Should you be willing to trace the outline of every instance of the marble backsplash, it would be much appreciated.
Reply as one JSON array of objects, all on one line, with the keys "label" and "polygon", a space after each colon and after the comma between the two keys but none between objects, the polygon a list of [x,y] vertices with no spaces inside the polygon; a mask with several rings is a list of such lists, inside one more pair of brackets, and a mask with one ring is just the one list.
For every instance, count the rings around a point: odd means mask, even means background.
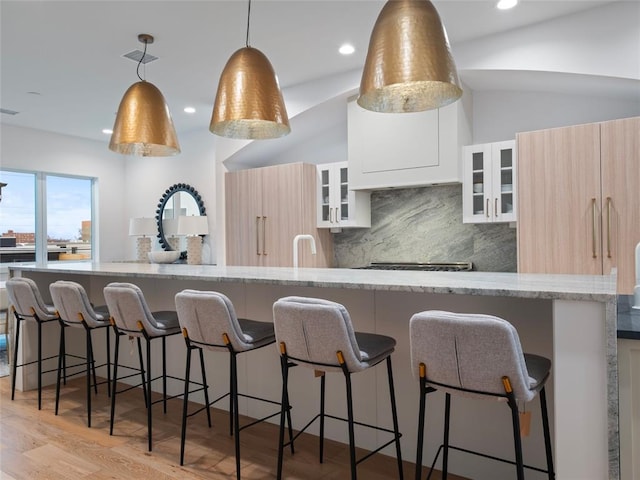
[{"label": "marble backsplash", "polygon": [[416,188],[384,190],[371,192],[371,229],[345,229],[340,233],[334,235],[334,253],[337,267],[346,268],[363,266],[376,261],[434,262],[473,261],[474,270],[487,271],[515,272],[517,267],[516,246],[516,229],[506,224],[462,224],[462,184]]}]

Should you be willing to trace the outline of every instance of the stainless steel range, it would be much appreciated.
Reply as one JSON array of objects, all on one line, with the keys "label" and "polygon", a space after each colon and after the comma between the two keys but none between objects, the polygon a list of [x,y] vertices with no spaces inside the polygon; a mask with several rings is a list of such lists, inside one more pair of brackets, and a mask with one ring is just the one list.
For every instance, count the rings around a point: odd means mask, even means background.
[{"label": "stainless steel range", "polygon": [[359,267],[360,269],[383,270],[400,270],[423,271],[469,271],[473,270],[473,266],[472,262],[444,262],[440,263],[434,262],[419,263],[413,262],[373,262],[368,265],[363,267]]}]

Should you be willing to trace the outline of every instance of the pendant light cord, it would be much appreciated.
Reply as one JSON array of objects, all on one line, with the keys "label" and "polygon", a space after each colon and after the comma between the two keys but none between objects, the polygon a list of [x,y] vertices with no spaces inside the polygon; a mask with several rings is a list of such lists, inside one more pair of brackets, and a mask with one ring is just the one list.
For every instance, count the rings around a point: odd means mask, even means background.
[{"label": "pendant light cord", "polygon": [[251,0],[249,0],[248,3],[247,25],[246,40],[246,47],[250,47],[249,42],[250,21],[251,4]]},{"label": "pendant light cord", "polygon": [[[144,49],[143,54],[138,63],[136,72],[138,77],[141,81],[146,81],[140,76],[139,69],[140,71],[140,66],[142,63],[146,55],[147,48],[148,42],[146,39],[144,42]],[[146,72],[146,63],[145,65],[145,74]]]}]

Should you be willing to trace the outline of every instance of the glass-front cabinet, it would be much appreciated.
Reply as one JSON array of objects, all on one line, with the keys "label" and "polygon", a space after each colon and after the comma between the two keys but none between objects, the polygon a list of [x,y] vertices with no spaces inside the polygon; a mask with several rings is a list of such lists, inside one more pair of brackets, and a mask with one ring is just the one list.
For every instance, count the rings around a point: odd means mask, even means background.
[{"label": "glass-front cabinet", "polygon": [[464,168],[463,191],[463,223],[484,223],[515,222],[517,218],[516,211],[516,157],[515,140],[467,146],[463,147],[463,162]]},{"label": "glass-front cabinet", "polygon": [[336,228],[355,227],[370,228],[371,223],[370,208],[370,192],[349,190],[348,171],[348,162],[338,162],[336,163],[317,165],[318,179],[318,228]]}]

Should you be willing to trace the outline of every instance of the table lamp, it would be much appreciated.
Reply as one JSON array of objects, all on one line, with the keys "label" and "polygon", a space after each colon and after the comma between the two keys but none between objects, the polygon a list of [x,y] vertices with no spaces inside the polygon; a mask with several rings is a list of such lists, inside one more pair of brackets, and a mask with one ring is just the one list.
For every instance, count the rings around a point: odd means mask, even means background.
[{"label": "table lamp", "polygon": [[156,223],[154,218],[131,218],[129,226],[129,236],[138,236],[137,241],[137,261],[144,263],[149,263],[148,254],[151,250],[151,238],[147,235],[154,235],[157,231]]},{"label": "table lamp", "polygon": [[187,264],[198,265],[202,263],[202,238],[199,236],[208,234],[208,223],[207,216],[180,216],[178,219],[178,235],[185,235],[187,243]]}]

